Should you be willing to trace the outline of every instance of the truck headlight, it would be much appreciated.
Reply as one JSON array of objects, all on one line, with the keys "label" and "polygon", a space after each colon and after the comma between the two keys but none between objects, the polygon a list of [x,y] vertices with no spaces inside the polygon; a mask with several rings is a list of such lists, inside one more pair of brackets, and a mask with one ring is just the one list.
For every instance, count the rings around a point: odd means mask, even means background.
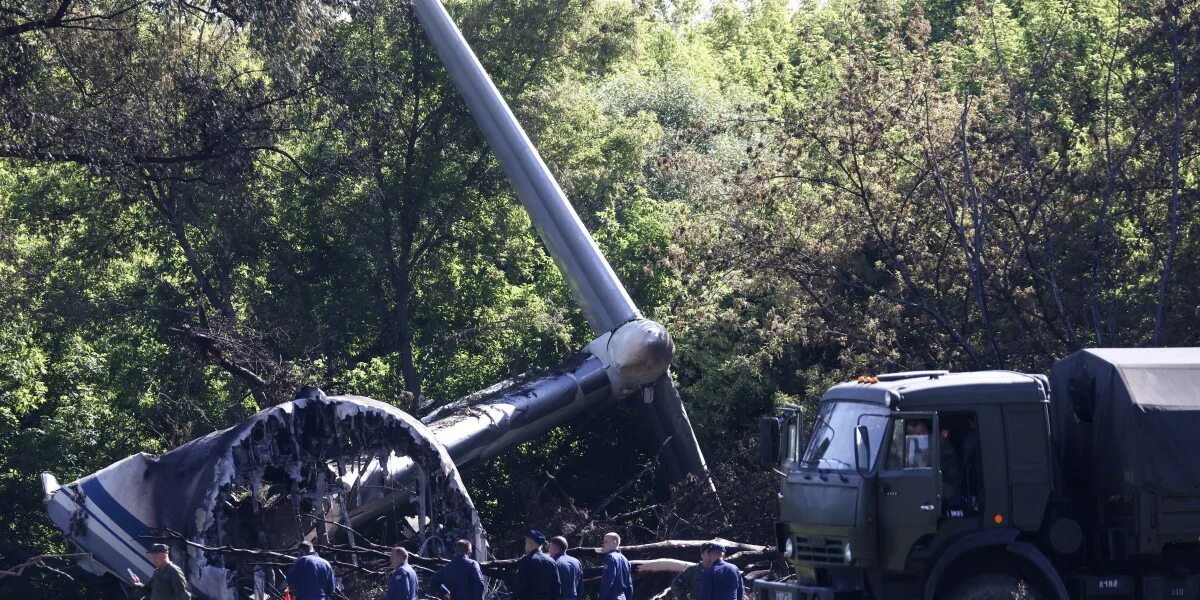
[{"label": "truck headlight", "polygon": [[848,542],[844,547],[844,551],[843,553],[845,562],[848,564],[851,564],[853,560],[853,556],[851,546]]},{"label": "truck headlight", "polygon": [[792,558],[794,555],[794,539],[790,536],[786,539],[783,550],[785,558]]}]

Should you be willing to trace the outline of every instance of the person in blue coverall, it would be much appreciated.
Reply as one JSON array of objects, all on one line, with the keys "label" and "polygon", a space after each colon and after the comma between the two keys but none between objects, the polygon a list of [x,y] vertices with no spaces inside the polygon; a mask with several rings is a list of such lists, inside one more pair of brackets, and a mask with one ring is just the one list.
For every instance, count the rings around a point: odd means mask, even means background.
[{"label": "person in blue coverall", "polygon": [[293,600],[326,600],[332,597],[335,587],[335,580],[333,570],[330,564],[315,552],[313,546],[310,542],[304,541],[298,545],[301,555],[289,569],[286,577]]},{"label": "person in blue coverall", "polygon": [[621,539],[618,534],[610,532],[604,535],[602,550],[605,556],[599,595],[597,600],[634,600],[630,563],[623,555],[619,549]]},{"label": "person in blue coverall", "polygon": [[560,579],[555,561],[541,551],[546,538],[540,531],[531,530],[525,534],[524,541],[526,554],[518,561],[515,575],[513,579],[513,600],[558,600],[560,592]]},{"label": "person in blue coverall", "polygon": [[549,540],[549,556],[555,560],[560,579],[560,600],[577,600],[582,592],[583,569],[580,561],[567,554],[568,542],[563,536],[557,536]]},{"label": "person in blue coverall", "polygon": [[482,600],[485,586],[480,566],[471,556],[473,548],[470,541],[462,539],[455,543],[455,557],[437,571],[429,581],[430,588],[442,598],[448,600]]},{"label": "person in blue coverall", "polygon": [[744,596],[743,579],[740,570],[734,565],[723,561],[725,550],[721,544],[713,542],[703,544],[701,558],[705,569],[700,578],[700,600],[743,600]]},{"label": "person in blue coverall", "polygon": [[418,580],[416,572],[408,563],[409,553],[405,548],[398,546],[393,548],[390,554],[390,562],[394,570],[389,577],[385,600],[418,600]]}]

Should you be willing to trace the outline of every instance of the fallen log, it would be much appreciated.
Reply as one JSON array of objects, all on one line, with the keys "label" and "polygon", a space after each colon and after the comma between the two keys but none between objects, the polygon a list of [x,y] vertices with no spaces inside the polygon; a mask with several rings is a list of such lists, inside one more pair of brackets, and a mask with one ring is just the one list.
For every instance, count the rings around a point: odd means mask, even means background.
[{"label": "fallen log", "polygon": [[774,547],[767,547],[763,550],[753,552],[749,551],[741,552],[726,556],[724,560],[733,563],[741,568],[745,568],[753,564],[764,562],[777,562],[780,557],[777,551]]},{"label": "fallen log", "polygon": [[756,570],[748,572],[744,575],[744,579],[748,582],[752,582],[759,579],[769,579],[773,572],[769,569],[763,569],[761,570]]},{"label": "fallen log", "polygon": [[650,599],[652,600],[667,600],[672,597],[672,590],[668,587],[657,594]]},{"label": "fallen log", "polygon": [[636,560],[630,561],[632,569],[634,574],[652,574],[667,573],[676,574],[681,572],[695,563],[673,559],[654,559],[652,560]]},{"label": "fallen log", "polygon": [[[710,540],[666,540],[659,542],[621,547],[622,552],[628,559],[651,559],[668,558],[687,561],[698,562],[703,544],[716,541],[724,546],[730,561],[739,554],[747,552],[758,553],[765,556],[768,551],[773,551],[772,547],[740,543],[718,538]],[[600,548],[578,547],[567,550],[571,555],[581,559],[588,558],[597,558],[603,556]]]},{"label": "fallen log", "polygon": [[[667,540],[662,542],[621,547],[621,552],[630,559],[634,574],[678,573],[699,561],[700,548],[710,540]],[[725,560],[743,568],[778,561],[778,554],[774,547],[740,543],[721,539],[714,539],[726,548],[727,553],[736,550],[733,554],[728,554]],[[515,570],[518,559],[500,559],[480,563],[482,572],[489,577],[507,579]],[[602,558],[604,554],[599,547],[576,547],[567,551],[571,555],[584,560]],[[446,563],[444,559],[415,557],[414,563],[419,561],[432,567]],[[598,567],[585,567],[584,572],[585,579],[599,578],[602,569]]]}]

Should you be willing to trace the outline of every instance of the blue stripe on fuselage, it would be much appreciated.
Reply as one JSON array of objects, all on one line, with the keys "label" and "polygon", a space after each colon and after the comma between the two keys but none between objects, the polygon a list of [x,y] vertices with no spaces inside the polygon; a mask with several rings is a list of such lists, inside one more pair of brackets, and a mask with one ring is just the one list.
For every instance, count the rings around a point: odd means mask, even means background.
[{"label": "blue stripe on fuselage", "polygon": [[143,523],[132,514],[111,495],[95,477],[81,483],[85,496],[119,528],[125,532],[129,539],[133,540],[141,547],[136,549],[118,535],[119,539],[138,555],[143,555],[148,549],[149,542],[140,537],[149,534],[149,527]]},{"label": "blue stripe on fuselage", "polygon": [[[120,548],[113,545],[118,544],[128,550],[135,559],[140,558],[144,565],[143,571],[148,573],[153,572],[154,566],[144,553],[139,554],[140,550],[131,546],[129,542],[124,539],[122,532],[115,531],[98,515],[106,514],[97,508],[93,510],[85,505],[81,508],[87,513],[93,526],[98,524],[102,531],[92,530],[100,537],[104,537],[104,533],[111,538],[112,542],[105,542],[109,547],[118,552],[117,556],[123,561],[128,561],[126,557],[119,552]],[[95,550],[85,548],[92,556],[108,569],[119,579],[123,579],[120,569],[116,569],[108,560],[106,556],[98,556]],[[76,540],[77,544],[83,545],[82,541]],[[127,564],[135,564],[131,562]]]},{"label": "blue stripe on fuselage", "polygon": [[[73,543],[83,551],[87,553],[115,576],[122,571],[112,564],[106,555],[100,555],[88,546],[92,545],[90,542],[85,545],[84,541],[71,537]],[[126,546],[112,530],[96,517],[94,511],[88,509],[85,507],[81,508],[93,519],[95,523],[101,526],[102,530],[93,532],[102,539],[105,535],[112,536],[115,542]],[[68,511],[68,517],[71,510],[60,504],[57,506],[57,510]],[[65,532],[69,531],[68,527],[59,525],[61,529]],[[107,540],[104,543],[108,544]]]}]

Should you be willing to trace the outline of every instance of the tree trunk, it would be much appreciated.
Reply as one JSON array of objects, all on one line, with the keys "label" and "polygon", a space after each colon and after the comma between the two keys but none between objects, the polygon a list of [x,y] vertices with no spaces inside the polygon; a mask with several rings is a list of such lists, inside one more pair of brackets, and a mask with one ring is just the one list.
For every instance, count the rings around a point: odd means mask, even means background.
[{"label": "tree trunk", "polygon": [[996,337],[991,317],[985,285],[986,269],[984,262],[984,231],[986,227],[986,216],[979,190],[975,182],[970,156],[968,137],[968,117],[970,109],[970,96],[966,97],[960,119],[960,147],[965,187],[971,202],[972,226],[972,236],[970,245],[965,250],[968,263],[968,273],[971,281],[974,299],[978,309],[984,334],[992,353],[995,367],[1004,369],[1004,361]]},{"label": "tree trunk", "polygon": [[1174,260],[1178,246],[1179,234],[1179,198],[1181,183],[1179,169],[1182,135],[1182,103],[1181,82],[1182,74],[1178,19],[1180,8],[1178,2],[1168,2],[1165,16],[1169,21],[1168,38],[1171,48],[1173,75],[1171,90],[1173,102],[1173,127],[1170,152],[1171,178],[1171,193],[1168,214],[1169,238],[1167,249],[1163,262],[1151,345],[1160,345],[1169,300]]},{"label": "tree trunk", "polygon": [[412,396],[411,400],[412,404],[407,410],[414,415],[421,404],[421,378],[416,366],[414,356],[411,314],[412,287],[408,269],[404,269],[395,286],[395,292],[397,296],[395,312],[396,332],[396,350],[399,354],[401,373],[404,379],[404,389]]}]

